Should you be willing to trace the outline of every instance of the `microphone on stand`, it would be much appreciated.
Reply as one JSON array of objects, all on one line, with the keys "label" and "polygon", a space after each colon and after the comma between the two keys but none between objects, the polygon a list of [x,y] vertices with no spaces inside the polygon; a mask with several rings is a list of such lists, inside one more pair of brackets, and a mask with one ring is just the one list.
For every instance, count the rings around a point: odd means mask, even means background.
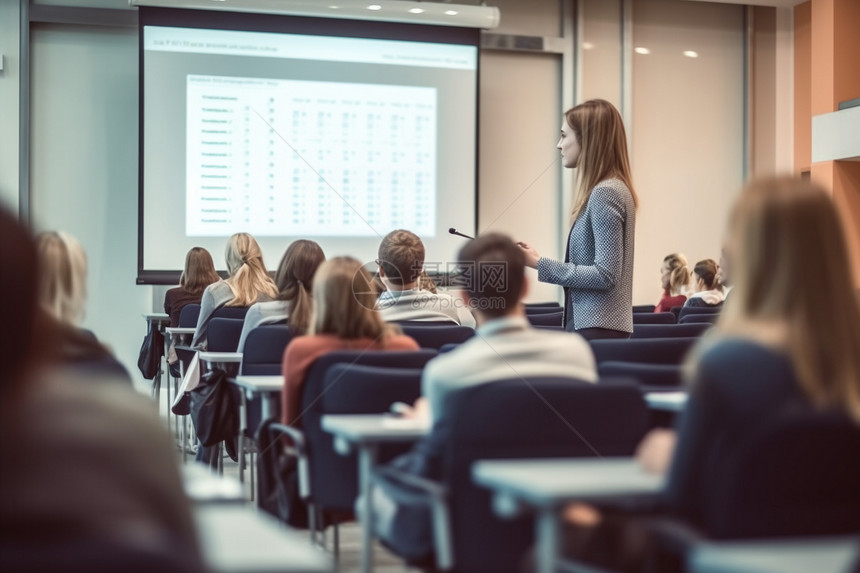
[{"label": "microphone on stand", "polygon": [[474,240],[474,237],[458,232],[454,227],[450,227],[448,231],[450,234],[459,236],[470,240]]}]

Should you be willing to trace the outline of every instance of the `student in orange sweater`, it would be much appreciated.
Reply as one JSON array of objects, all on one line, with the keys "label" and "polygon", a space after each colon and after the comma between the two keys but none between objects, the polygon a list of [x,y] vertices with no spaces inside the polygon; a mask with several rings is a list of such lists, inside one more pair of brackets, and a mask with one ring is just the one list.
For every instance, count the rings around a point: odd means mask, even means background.
[{"label": "student in orange sweater", "polygon": [[327,261],[321,265],[314,276],[313,287],[314,310],[308,335],[294,338],[286,348],[282,364],[285,386],[282,396],[282,419],[285,424],[300,425],[300,409],[302,388],[311,365],[320,355],[339,350],[393,350],[410,351],[419,349],[418,344],[411,338],[402,334],[398,326],[385,323],[375,309],[377,295],[369,275],[358,260],[348,257],[337,257]]}]

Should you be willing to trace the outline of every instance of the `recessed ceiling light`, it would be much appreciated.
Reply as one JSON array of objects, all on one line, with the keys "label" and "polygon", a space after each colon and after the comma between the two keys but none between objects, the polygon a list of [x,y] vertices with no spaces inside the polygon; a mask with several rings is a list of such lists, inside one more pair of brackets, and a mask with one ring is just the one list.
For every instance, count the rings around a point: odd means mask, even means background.
[{"label": "recessed ceiling light", "polygon": [[446,9],[445,14],[450,16],[454,16],[458,14],[458,11],[454,10],[447,10]]},{"label": "recessed ceiling light", "polygon": [[586,50],[590,50],[594,48],[595,46],[593,43],[589,42],[583,42],[582,44],[582,48]]},{"label": "recessed ceiling light", "polygon": [[637,54],[646,55],[650,54],[650,49],[643,47],[638,47],[634,48],[634,50]]},{"label": "recessed ceiling light", "polygon": [[368,10],[377,11],[382,9],[382,6],[377,4],[373,4],[368,6],[367,7]]},{"label": "recessed ceiling light", "polygon": [[424,12],[426,10],[419,8],[413,8],[408,11],[411,13],[416,14],[420,14]]},{"label": "recessed ceiling light", "polygon": [[329,5],[328,8],[334,10],[336,10],[340,8],[339,6],[335,5]]},{"label": "recessed ceiling light", "polygon": [[690,58],[698,58],[699,54],[695,51],[689,50],[683,52],[683,55]]}]

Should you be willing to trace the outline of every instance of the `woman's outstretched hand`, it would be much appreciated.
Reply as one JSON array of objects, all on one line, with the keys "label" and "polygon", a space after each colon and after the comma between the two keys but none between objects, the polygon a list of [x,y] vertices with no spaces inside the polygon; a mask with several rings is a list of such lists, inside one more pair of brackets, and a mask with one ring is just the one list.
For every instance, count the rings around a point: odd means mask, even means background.
[{"label": "woman's outstretched hand", "polygon": [[524,251],[525,257],[525,265],[532,268],[536,268],[538,261],[542,256],[532,247],[526,243],[521,241],[516,244]]}]

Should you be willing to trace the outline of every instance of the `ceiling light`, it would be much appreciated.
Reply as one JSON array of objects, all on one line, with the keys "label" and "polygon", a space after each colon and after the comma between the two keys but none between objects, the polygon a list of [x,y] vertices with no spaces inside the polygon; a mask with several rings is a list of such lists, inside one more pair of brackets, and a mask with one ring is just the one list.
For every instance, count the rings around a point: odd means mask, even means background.
[{"label": "ceiling light", "polygon": [[413,8],[409,10],[410,13],[415,14],[420,14],[424,12],[424,9],[418,8]]},{"label": "ceiling light", "polygon": [[582,48],[586,50],[589,50],[594,48],[595,47],[593,43],[589,42],[583,42],[582,44]]},{"label": "ceiling light", "polygon": [[643,47],[637,47],[633,50],[638,54],[645,55],[651,54],[650,49]]},{"label": "ceiling light", "polygon": [[698,58],[699,54],[695,51],[689,50],[683,52],[683,55],[690,58]]},{"label": "ceiling light", "polygon": [[450,16],[454,16],[458,14],[458,11],[454,10],[447,10],[446,9],[445,14]]},{"label": "ceiling light", "polygon": [[373,4],[368,6],[367,7],[368,10],[377,11],[382,9],[382,6],[381,6],[377,4]]}]

